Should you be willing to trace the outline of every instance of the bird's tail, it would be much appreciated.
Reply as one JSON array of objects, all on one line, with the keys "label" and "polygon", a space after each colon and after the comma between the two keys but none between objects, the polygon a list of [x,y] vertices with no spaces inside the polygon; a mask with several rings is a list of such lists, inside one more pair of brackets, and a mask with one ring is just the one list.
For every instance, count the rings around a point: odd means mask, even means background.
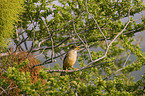
[{"label": "bird's tail", "polygon": [[66,73],[65,72],[61,72],[60,76],[65,76]]},{"label": "bird's tail", "polygon": [[[65,76],[66,72],[61,72],[60,76]],[[63,65],[63,70],[67,70],[66,69]]]}]

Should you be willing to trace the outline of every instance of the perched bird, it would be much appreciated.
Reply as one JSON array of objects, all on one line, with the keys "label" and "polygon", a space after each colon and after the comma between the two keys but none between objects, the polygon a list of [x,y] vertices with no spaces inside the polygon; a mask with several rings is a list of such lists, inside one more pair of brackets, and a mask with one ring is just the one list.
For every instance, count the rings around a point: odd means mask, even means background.
[{"label": "perched bird", "polygon": [[[65,55],[65,57],[63,61],[63,70],[67,70],[68,67],[73,67],[74,63],[75,64],[77,57],[77,51],[79,47],[80,46],[77,46],[73,45],[70,50],[71,51],[67,51],[69,52]],[[66,74],[63,72],[62,71],[61,76],[64,76]]]}]

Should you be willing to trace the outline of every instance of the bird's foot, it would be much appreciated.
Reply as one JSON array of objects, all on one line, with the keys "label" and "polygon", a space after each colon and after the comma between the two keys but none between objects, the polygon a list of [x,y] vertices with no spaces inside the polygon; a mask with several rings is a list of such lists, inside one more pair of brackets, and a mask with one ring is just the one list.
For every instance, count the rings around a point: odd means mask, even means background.
[{"label": "bird's foot", "polygon": [[67,74],[68,70],[66,67],[66,72]]}]

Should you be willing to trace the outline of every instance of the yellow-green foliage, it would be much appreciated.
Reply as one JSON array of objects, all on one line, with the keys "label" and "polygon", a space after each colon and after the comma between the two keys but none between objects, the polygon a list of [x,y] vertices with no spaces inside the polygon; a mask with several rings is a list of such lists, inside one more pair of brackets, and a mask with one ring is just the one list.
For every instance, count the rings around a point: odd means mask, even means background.
[{"label": "yellow-green foliage", "polygon": [[14,26],[13,24],[19,20],[18,18],[18,14],[20,14],[22,12],[23,8],[22,4],[24,3],[24,0],[0,0],[0,49],[6,47],[8,42],[7,42],[10,37],[12,37],[14,30],[13,31]]}]

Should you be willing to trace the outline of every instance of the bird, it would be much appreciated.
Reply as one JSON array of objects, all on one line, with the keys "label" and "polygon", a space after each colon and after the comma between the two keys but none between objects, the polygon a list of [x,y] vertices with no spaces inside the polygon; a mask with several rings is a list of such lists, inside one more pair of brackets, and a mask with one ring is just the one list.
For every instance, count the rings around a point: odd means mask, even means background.
[{"label": "bird", "polygon": [[[63,70],[66,70],[67,72],[67,68],[72,67],[72,69],[74,64],[75,64],[77,57],[77,50],[78,50],[80,46],[73,45],[65,56],[64,60],[63,61]],[[66,74],[63,72],[61,72],[60,76],[64,76]]]}]

